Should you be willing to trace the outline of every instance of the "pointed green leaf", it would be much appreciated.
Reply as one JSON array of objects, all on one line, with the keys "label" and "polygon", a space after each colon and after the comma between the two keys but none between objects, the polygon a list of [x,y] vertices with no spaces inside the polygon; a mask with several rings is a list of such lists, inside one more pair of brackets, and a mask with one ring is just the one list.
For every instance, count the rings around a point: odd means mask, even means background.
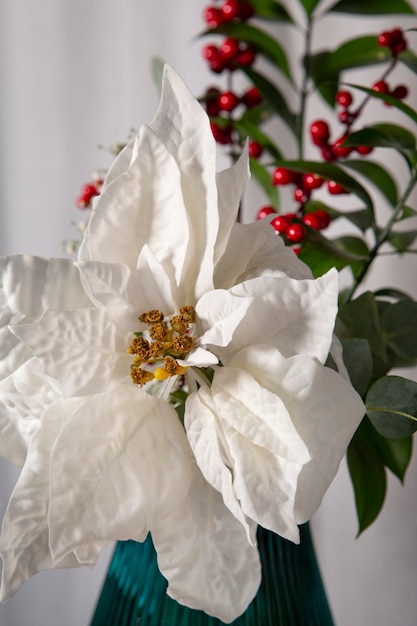
[{"label": "pointed green leaf", "polygon": [[415,217],[417,214],[417,210],[416,210],[413,208],[408,206],[404,206],[403,209],[403,211],[400,219],[402,220],[407,219],[411,217]]},{"label": "pointed green leaf", "polygon": [[349,236],[344,236],[334,240],[335,245],[336,244],[344,250],[349,253],[356,256],[358,260],[350,262],[350,268],[354,277],[357,277],[363,269],[364,263],[369,259],[369,250],[364,240],[357,237]]},{"label": "pointed green leaf", "polygon": [[255,46],[258,52],[270,61],[293,83],[293,79],[290,70],[285,51],[279,42],[265,31],[253,25],[243,22],[232,21],[221,25],[202,34],[226,34],[246,43]]},{"label": "pointed green leaf", "polygon": [[392,288],[381,288],[383,289],[376,290],[373,294],[377,297],[385,297],[392,298],[396,300],[412,300],[410,296],[406,293],[400,290]]},{"label": "pointed green leaf", "polygon": [[311,172],[319,175],[329,180],[335,181],[341,185],[347,190],[358,196],[365,204],[373,214],[373,203],[370,196],[364,187],[348,174],[340,167],[334,164],[311,161],[286,161],[279,164],[283,166],[296,171],[307,172]]},{"label": "pointed green leaf", "polygon": [[330,71],[327,66],[327,61],[331,54],[331,51],[321,51],[321,52],[305,57],[303,63],[309,75],[323,99],[332,107],[334,107],[336,96],[338,90],[339,74],[337,70]]},{"label": "pointed green leaf", "polygon": [[284,121],[289,129],[295,134],[296,122],[296,115],[290,110],[286,101],[278,88],[274,85],[264,76],[251,68],[242,68],[242,70],[259,90],[264,98],[269,108]]},{"label": "pointed green leaf", "polygon": [[357,84],[353,84],[347,83],[351,87],[357,89],[366,93],[373,97],[381,100],[389,104],[395,108],[401,111],[408,116],[412,120],[417,123],[417,111],[412,108],[399,99],[387,94],[381,93],[374,90]]},{"label": "pointed green leaf", "polygon": [[340,0],[328,10],[332,12],[372,15],[397,14],[414,14],[413,8],[404,0]]},{"label": "pointed green leaf", "polygon": [[394,124],[381,123],[366,127],[349,135],[344,142],[344,145],[349,146],[366,145],[376,147],[392,148],[398,150],[401,155],[405,158],[411,170],[415,166],[417,159],[417,153],[415,149],[416,140],[414,136],[408,129]]},{"label": "pointed green leaf", "polygon": [[259,185],[264,191],[268,198],[272,206],[278,211],[280,207],[279,196],[278,192],[277,187],[273,186],[271,182],[271,176],[269,170],[262,166],[258,161],[254,159],[250,159],[250,165],[252,177],[256,180]]},{"label": "pointed green leaf", "polygon": [[388,242],[399,252],[405,252],[417,238],[417,230],[409,230],[411,231],[395,232],[391,232],[387,239]]},{"label": "pointed green leaf", "polygon": [[349,339],[342,339],[341,341],[343,348],[343,359],[351,380],[352,384],[361,396],[364,396],[368,388],[371,377],[372,369],[372,356],[369,344],[366,339],[354,338]]},{"label": "pointed green leaf", "polygon": [[395,475],[403,482],[411,457],[413,446],[413,437],[411,436],[399,439],[391,439],[383,437],[379,434],[371,423],[368,417],[365,417],[361,425],[361,433],[377,453],[382,463]]},{"label": "pointed green leaf", "polygon": [[[276,160],[279,160],[283,158],[281,153],[276,145],[272,142],[270,138],[259,129],[259,126],[242,117],[240,120],[234,120],[233,123],[234,127],[240,134],[244,138],[249,138],[256,141],[261,144],[264,149]],[[269,178],[271,182],[271,176],[269,173]]]},{"label": "pointed green leaf", "polygon": [[389,306],[384,312],[381,319],[384,336],[388,344],[393,351],[404,360],[417,359],[417,302],[403,299]]},{"label": "pointed green leaf", "polygon": [[383,505],[386,491],[386,475],[384,466],[376,450],[367,440],[360,426],[348,447],[347,457],[350,474],[354,489],[359,526],[358,535],[366,529],[375,519],[378,515]]},{"label": "pointed green leaf", "polygon": [[301,0],[301,4],[302,4],[305,10],[308,17],[310,17],[312,14],[317,5],[319,4],[320,0]]},{"label": "pointed green leaf", "polygon": [[409,48],[404,51],[398,56],[398,59],[412,71],[417,74],[417,55]]},{"label": "pointed green leaf", "polygon": [[366,398],[367,415],[376,429],[383,436],[393,439],[402,438],[410,435],[417,430],[417,383],[402,377],[396,376],[386,376],[377,380],[372,386],[368,392]]},{"label": "pointed green leaf", "polygon": [[284,22],[293,23],[292,18],[284,6],[280,3],[274,0],[251,0],[251,3],[255,11],[256,18],[272,20],[273,21],[282,21]]},{"label": "pointed green leaf", "polygon": [[314,276],[319,277],[333,267],[340,270],[357,262],[363,259],[348,252],[334,242],[327,239],[315,229],[308,229],[307,236],[300,251],[299,258],[309,266]]},{"label": "pointed green leaf", "polygon": [[385,343],[382,331],[377,304],[374,295],[370,292],[365,292],[364,294],[340,307],[338,316],[349,333],[349,337],[367,339],[373,355],[383,360],[386,360],[386,354]]},{"label": "pointed green leaf", "polygon": [[377,42],[377,36],[365,36],[352,39],[345,42],[338,48],[330,53],[327,58],[326,69],[329,72],[340,72],[347,69],[369,66],[370,65],[383,63],[392,60],[390,49],[379,46]]},{"label": "pointed green leaf", "polygon": [[396,183],[387,170],[379,164],[369,160],[355,160],[354,159],[343,161],[342,166],[349,169],[352,169],[368,179],[387,199],[393,206],[397,203],[398,193]]}]

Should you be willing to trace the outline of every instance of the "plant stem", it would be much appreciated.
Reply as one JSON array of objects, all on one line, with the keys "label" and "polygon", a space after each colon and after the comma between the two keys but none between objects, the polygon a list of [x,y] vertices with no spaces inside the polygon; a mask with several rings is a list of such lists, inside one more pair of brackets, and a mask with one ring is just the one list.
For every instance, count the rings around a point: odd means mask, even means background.
[{"label": "plant stem", "polygon": [[309,16],[305,36],[304,63],[304,70],[300,94],[300,110],[297,117],[296,132],[298,151],[298,158],[303,160],[303,154],[304,142],[303,138],[304,130],[304,123],[308,90],[308,84],[310,76],[310,58],[313,23],[313,17]]},{"label": "plant stem", "polygon": [[409,182],[397,204],[390,219],[388,221],[385,227],[380,234],[376,237],[376,241],[374,246],[371,250],[367,261],[356,278],[354,284],[346,296],[345,303],[349,302],[352,298],[360,284],[362,283],[379,251],[380,247],[385,243],[389,236],[392,228],[403,209],[404,205],[417,182],[417,170],[414,170]]}]

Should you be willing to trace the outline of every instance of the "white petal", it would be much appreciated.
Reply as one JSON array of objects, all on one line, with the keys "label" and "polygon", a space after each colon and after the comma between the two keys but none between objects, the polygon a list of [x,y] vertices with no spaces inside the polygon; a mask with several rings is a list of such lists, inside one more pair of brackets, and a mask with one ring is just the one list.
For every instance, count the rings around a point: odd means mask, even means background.
[{"label": "white petal", "polygon": [[34,433],[30,443],[27,459],[17,484],[9,502],[4,518],[0,546],[0,551],[3,561],[1,602],[8,600],[28,578],[41,571],[59,567],[77,567],[79,563],[73,554],[69,553],[63,559],[53,560],[49,547],[49,536],[47,519],[49,502],[49,463],[51,449],[59,431],[67,419],[69,408],[75,406],[74,401],[60,401],[53,404],[43,415],[41,427]]},{"label": "white petal", "polygon": [[193,366],[201,368],[207,367],[211,367],[218,364],[218,360],[216,356],[211,352],[201,347],[198,347],[190,353],[184,360],[176,359],[180,366],[191,367]]},{"label": "white petal", "polygon": [[168,581],[168,594],[182,604],[205,612],[229,623],[243,613],[255,595],[260,583],[260,563],[257,549],[249,544],[242,527],[224,506],[220,495],[204,482],[199,472],[194,472],[194,479],[187,497],[180,506],[166,518],[157,520],[152,529],[152,537],[157,551],[159,568]]},{"label": "white petal", "polygon": [[286,276],[298,279],[307,279],[312,277],[310,269],[295,255],[291,249],[285,246],[281,238],[276,235],[274,230],[266,220],[262,220],[249,224],[234,224],[230,234],[224,254],[219,260],[215,269],[215,288],[229,288],[234,285],[249,279],[266,275]]},{"label": "white petal", "polygon": [[271,346],[258,346],[243,350],[232,359],[231,364],[249,371],[260,384],[280,397],[290,413],[294,426],[305,443],[311,456],[311,461],[305,464],[300,475],[296,498],[296,514],[298,524],[309,520],[318,507],[323,496],[334,477],[349,443],[365,412],[365,408],[360,397],[349,383],[334,371],[303,355],[297,355],[286,360]]},{"label": "white petal", "polygon": [[130,343],[131,336],[120,332],[108,319],[104,310],[86,308],[75,311],[60,311],[47,310],[40,320],[32,324],[13,326],[13,333],[26,343],[43,364],[45,373],[60,381],[64,397],[97,393],[117,384],[129,376],[131,358],[126,352]]},{"label": "white petal", "polygon": [[219,355],[222,362],[226,362],[231,352],[236,351],[250,344],[267,343],[278,348],[283,355],[288,357],[300,352],[324,362],[327,358],[332,340],[335,319],[337,312],[338,280],[336,270],[330,270],[326,275],[314,280],[298,280],[287,278],[266,277],[249,280],[231,289],[230,293],[237,296],[253,297],[253,303],[233,335],[233,340],[229,347]]},{"label": "white petal", "polygon": [[40,419],[44,410],[51,404],[60,397],[59,385],[52,379],[43,374],[40,360],[33,358],[22,365],[16,372],[0,382],[0,453],[11,461],[18,465],[23,465],[30,440],[40,425]]},{"label": "white petal", "polygon": [[193,461],[184,430],[173,407],[166,402],[150,396],[139,388],[128,385],[122,385],[110,392],[89,398],[75,411],[57,439],[51,458],[51,497],[49,516],[51,551],[55,558],[61,557],[82,545],[90,545],[98,542],[129,539],[144,540],[155,518],[163,518],[169,515],[188,492]]},{"label": "white petal", "polygon": [[206,294],[198,301],[196,307],[197,330],[201,344],[211,344],[214,346],[227,346],[231,341],[234,334],[235,330],[247,314],[253,301],[251,297],[236,297],[224,290],[217,289]]},{"label": "white petal", "polygon": [[78,270],[70,260],[62,259],[44,259],[39,257],[25,256],[10,256],[0,258],[0,380],[11,373],[21,364],[31,356],[30,351],[8,330],[8,325],[16,324],[20,322],[28,322],[38,319],[46,308],[78,308],[91,305],[81,285]]}]

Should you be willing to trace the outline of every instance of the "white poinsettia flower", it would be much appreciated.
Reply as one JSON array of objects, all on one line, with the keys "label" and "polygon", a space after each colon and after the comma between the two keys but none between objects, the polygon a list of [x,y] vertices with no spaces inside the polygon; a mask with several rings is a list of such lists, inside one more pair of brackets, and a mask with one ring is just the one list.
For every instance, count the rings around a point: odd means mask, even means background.
[{"label": "white poinsettia flower", "polygon": [[[230,622],[243,612],[256,593],[260,580],[260,562],[254,542],[257,523],[264,523],[295,539],[294,521],[305,519],[322,495],[325,480],[309,493],[318,447],[329,416],[310,433],[302,420],[299,426],[281,391],[252,370],[265,357],[277,367],[299,357],[321,369],[331,347],[337,304],[337,276],[335,270],[316,280],[266,223],[243,225],[234,223],[249,173],[246,154],[230,169],[216,174],[216,147],[206,115],[174,71],[166,67],[160,107],[154,120],[119,154],[97,197],[76,266],[64,261],[14,258],[4,261],[0,296],[6,312],[2,320],[11,349],[2,354],[5,364],[0,385],[0,452],[24,466],[5,515],[0,545],[3,562],[2,600],[9,598],[26,579],[41,569],[94,564],[102,547],[112,540],[143,539],[151,531],[160,569],[169,582],[168,593],[178,601]],[[264,457],[268,483],[276,477],[283,504],[261,515],[268,487],[254,499],[247,468],[252,451],[231,453],[239,402],[245,417],[242,436],[263,450],[270,431],[272,444],[255,460],[260,473]],[[180,392],[184,381],[191,394],[186,401],[186,432],[170,399],[173,391]],[[255,386],[264,411],[263,422],[252,416]],[[323,387],[311,385],[311,405]],[[216,370],[211,388],[205,369]],[[330,476],[335,464],[322,466]],[[225,409],[225,425],[217,417]],[[231,389],[221,395],[222,382]]]}]

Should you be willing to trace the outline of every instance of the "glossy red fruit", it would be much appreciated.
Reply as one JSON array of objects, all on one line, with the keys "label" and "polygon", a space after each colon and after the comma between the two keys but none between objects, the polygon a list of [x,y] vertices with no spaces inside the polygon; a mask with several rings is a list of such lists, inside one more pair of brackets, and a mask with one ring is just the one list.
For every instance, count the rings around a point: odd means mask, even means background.
[{"label": "glossy red fruit", "polygon": [[375,83],[374,83],[371,89],[380,93],[384,93],[386,94],[390,92],[388,84],[384,81],[379,81]]},{"label": "glossy red fruit", "polygon": [[240,100],[235,93],[231,91],[227,91],[220,94],[218,98],[218,105],[221,110],[229,112],[233,111],[239,104]]},{"label": "glossy red fruit", "polygon": [[255,12],[253,5],[249,2],[244,0],[241,0],[239,3],[238,14],[240,19],[244,21],[248,20],[248,19],[252,18]]},{"label": "glossy red fruit", "polygon": [[288,229],[292,224],[291,220],[286,216],[284,215],[279,215],[277,216],[271,220],[271,225],[275,230],[278,234],[283,234],[287,233]]},{"label": "glossy red fruit", "polygon": [[315,229],[320,229],[320,226],[321,222],[319,217],[315,212],[311,212],[304,215],[302,218],[303,223],[308,226]]},{"label": "glossy red fruit", "polygon": [[321,187],[324,181],[322,178],[312,173],[307,173],[303,175],[303,188],[307,190],[312,190],[317,189]]},{"label": "glossy red fruit", "polygon": [[247,47],[246,49],[239,52],[236,57],[236,62],[240,65],[247,67],[252,65],[256,57],[256,53],[255,49],[251,47]]},{"label": "glossy red fruit", "polygon": [[238,0],[226,0],[221,9],[222,16],[224,21],[229,21],[238,17],[239,15],[239,4],[240,4]]},{"label": "glossy red fruit", "polygon": [[239,41],[234,38],[230,37],[225,39],[223,43],[220,48],[220,54],[223,60],[228,61],[235,58],[239,51]]},{"label": "glossy red fruit", "polygon": [[315,120],[310,126],[310,132],[313,143],[319,147],[326,146],[328,142],[330,135],[329,127],[326,121],[320,120]]},{"label": "glossy red fruit", "polygon": [[340,122],[346,124],[350,124],[352,123],[354,119],[354,115],[347,110],[343,110],[338,114],[338,118]]},{"label": "glossy red fruit", "polygon": [[383,47],[389,47],[391,44],[391,33],[388,31],[383,31],[377,38],[377,44]]},{"label": "glossy red fruit", "polygon": [[203,13],[203,19],[207,24],[209,28],[214,28],[222,24],[224,20],[222,12],[219,8],[212,6],[207,6]]},{"label": "glossy red fruit", "polygon": [[293,243],[299,243],[305,238],[306,232],[305,227],[300,223],[294,223],[289,226],[286,231],[286,236],[288,240]]},{"label": "glossy red fruit", "polygon": [[355,149],[358,153],[362,155],[366,155],[372,152],[373,151],[373,147],[371,146],[357,146]]},{"label": "glossy red fruit", "polygon": [[319,225],[317,229],[322,230],[328,227],[330,223],[331,219],[330,216],[326,211],[322,210],[318,210],[313,213],[318,217],[319,221]]},{"label": "glossy red fruit", "polygon": [[408,88],[404,85],[398,85],[391,93],[391,95],[396,98],[400,100],[401,100],[407,97],[408,93]]},{"label": "glossy red fruit", "polygon": [[339,105],[344,107],[347,108],[352,104],[353,100],[352,94],[348,91],[339,91],[336,96],[336,100]]},{"label": "glossy red fruit", "polygon": [[341,137],[334,143],[333,147],[333,151],[336,156],[342,158],[346,157],[351,153],[353,148],[351,147],[344,146],[342,145],[348,135],[344,135],[346,136]]},{"label": "glossy red fruit", "polygon": [[262,95],[257,87],[253,87],[246,91],[243,95],[241,99],[244,105],[249,108],[259,105],[262,101]]},{"label": "glossy red fruit", "polygon": [[327,181],[327,186],[329,193],[333,195],[337,195],[341,194],[348,193],[346,189],[335,181]]},{"label": "glossy red fruit", "polygon": [[275,209],[271,206],[264,206],[259,209],[256,215],[256,220],[260,220],[269,215],[276,213]]},{"label": "glossy red fruit", "polygon": [[220,56],[220,52],[217,46],[211,44],[205,46],[202,51],[202,55],[207,61],[211,61],[214,59],[218,60]]},{"label": "glossy red fruit", "polygon": [[326,146],[321,148],[321,152],[322,156],[325,161],[330,162],[334,161],[337,159],[337,155],[333,152],[333,148],[330,146]]},{"label": "glossy red fruit", "polygon": [[259,142],[255,141],[250,141],[248,147],[249,156],[252,158],[256,159],[260,157],[263,151],[263,147],[262,146]]},{"label": "glossy red fruit", "polygon": [[309,190],[305,190],[302,188],[298,188],[294,190],[294,199],[295,201],[300,203],[301,204],[305,204],[308,200],[310,196],[310,192]]},{"label": "glossy red fruit", "polygon": [[391,48],[393,56],[396,56],[402,52],[407,48],[407,44],[405,40],[403,40],[401,41]]},{"label": "glossy red fruit", "polygon": [[282,167],[277,167],[273,173],[272,182],[273,185],[287,185],[295,182],[296,178],[297,178],[296,173],[286,168]]},{"label": "glossy red fruit", "polygon": [[232,143],[232,133],[233,129],[232,125],[226,126],[225,128],[221,128],[219,125],[214,122],[210,122],[211,129],[214,137],[216,141],[220,144],[224,145]]}]

